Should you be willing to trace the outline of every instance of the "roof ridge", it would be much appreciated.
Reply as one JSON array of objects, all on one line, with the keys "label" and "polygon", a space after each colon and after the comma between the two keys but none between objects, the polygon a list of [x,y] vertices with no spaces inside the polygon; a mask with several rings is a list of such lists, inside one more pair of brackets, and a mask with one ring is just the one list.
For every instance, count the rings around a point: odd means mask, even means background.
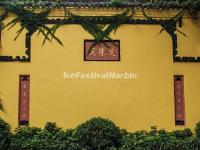
[{"label": "roof ridge", "polygon": [[146,1],[144,2],[140,0],[94,0],[83,0],[79,1],[71,0],[25,0],[27,1],[21,0],[8,0],[10,1],[5,0],[1,0],[0,2],[0,6],[4,6],[9,4],[14,6],[15,5],[21,5],[22,7],[35,8],[55,8],[78,7],[84,8],[85,7],[95,7],[99,8],[104,7],[126,8],[130,7],[134,8],[138,8],[157,9],[180,9],[184,8],[189,9],[193,8],[197,10],[200,10],[200,0],[186,1],[181,2],[177,1]]}]

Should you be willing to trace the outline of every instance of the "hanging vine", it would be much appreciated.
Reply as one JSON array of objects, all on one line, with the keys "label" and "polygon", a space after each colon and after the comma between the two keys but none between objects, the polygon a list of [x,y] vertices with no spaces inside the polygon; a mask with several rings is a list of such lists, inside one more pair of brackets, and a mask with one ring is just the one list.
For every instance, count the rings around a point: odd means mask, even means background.
[{"label": "hanging vine", "polygon": [[44,41],[43,44],[44,44],[46,40],[51,41],[54,39],[60,44],[63,45],[60,39],[55,36],[55,31],[54,33],[55,28],[57,25],[52,26],[54,27],[49,27],[45,24],[45,20],[46,20],[50,12],[50,10],[47,10],[39,13],[35,13],[34,10],[27,10],[21,7],[18,7],[10,6],[5,8],[6,12],[12,13],[16,15],[16,18],[15,18],[5,25],[2,25],[1,30],[8,27],[8,31],[9,30],[14,27],[17,23],[20,23],[21,27],[20,28],[16,33],[16,37],[13,39],[16,40],[22,32],[26,29],[29,31],[30,35],[31,35],[37,31],[38,31],[38,36],[41,32],[44,37]]},{"label": "hanging vine", "polygon": [[[31,35],[37,31],[38,31],[38,35],[41,34],[44,36],[43,44],[45,44],[46,40],[51,41],[54,39],[60,44],[63,45],[63,44],[60,39],[55,36],[55,34],[56,30],[61,26],[65,24],[63,23],[57,24],[52,27],[47,27],[46,22],[47,18],[51,10],[47,10],[39,13],[35,13],[34,10],[27,10],[21,7],[19,7],[9,6],[4,9],[8,12],[16,15],[16,18],[15,18],[11,21],[5,25],[2,24],[1,29],[8,28],[8,31],[9,30],[14,27],[17,23],[20,23],[21,27],[20,28],[16,33],[16,37],[13,39],[16,40],[22,32],[26,29],[30,32]],[[113,23],[106,25],[108,24],[95,24],[89,22],[99,17],[84,16],[80,16],[73,14],[69,11],[65,10],[66,13],[68,18],[69,19],[80,22],[80,25],[88,32],[94,37],[94,39],[97,43],[102,40],[107,40],[105,39],[111,40],[110,36],[109,36],[112,31],[116,31],[123,23],[132,18],[133,14],[133,11],[129,16],[129,10],[126,11],[120,14],[115,15],[108,18],[107,19],[113,20]],[[2,22],[4,18],[2,17],[3,19],[0,21]]]},{"label": "hanging vine", "polygon": [[109,17],[110,20],[113,20],[113,23],[107,25],[105,24],[95,24],[91,23],[91,20],[96,20],[94,19],[98,17],[88,17],[75,15],[71,13],[68,10],[68,13],[71,19],[78,21],[83,28],[93,36],[95,41],[99,42],[101,40],[111,40],[110,36],[109,36],[112,31],[116,31],[124,22],[126,22],[131,19],[134,13],[132,11],[131,15],[128,15],[129,11],[128,9],[127,11],[123,12],[124,13],[114,15],[114,16]]},{"label": "hanging vine", "polygon": [[7,16],[7,12],[5,11],[0,17],[0,49],[2,45],[1,33],[2,35],[2,28],[4,25],[3,21]]},{"label": "hanging vine", "polygon": [[[5,20],[5,15],[0,16],[0,28],[1,30],[7,28],[9,30],[14,27],[17,23],[20,23],[21,27],[20,28],[16,33],[16,37],[13,39],[16,40],[19,36],[25,29],[28,30],[30,35],[35,34],[33,33],[38,32],[37,36],[38,35],[42,34],[44,37],[43,42],[43,46],[47,40],[48,41],[56,40],[59,44],[64,45],[61,41],[55,34],[57,30],[58,29],[63,25],[65,24],[64,21],[60,21],[59,23],[52,26],[51,27],[46,24],[49,15],[51,11],[50,9],[45,9],[47,10],[37,13],[36,13],[34,9],[30,10],[31,9],[25,9],[23,5],[12,5],[8,3],[4,3],[6,4],[3,6],[7,16],[7,13],[11,13],[17,16],[11,21],[5,25],[3,23],[4,18]],[[129,9],[120,14],[118,14],[111,16],[82,16],[76,15],[70,12],[69,10],[65,9],[65,21],[68,20],[73,20],[74,22],[78,22],[85,30],[93,36],[95,41],[97,41],[92,46],[91,48],[102,40],[112,40],[110,36],[110,32],[114,31],[114,34],[118,28],[123,24],[132,20],[133,20],[134,10],[134,8],[129,8]],[[187,35],[181,31],[175,26],[174,27],[174,22],[179,23],[181,22],[182,18],[186,11],[187,10],[183,9],[178,14],[173,17],[169,19],[164,23],[161,24],[162,28],[160,31],[161,34],[164,31],[171,32],[175,32],[172,30],[176,30],[185,36]],[[143,16],[148,20],[152,21],[156,19],[154,19],[146,14],[144,10],[142,8]],[[100,20],[105,23],[100,24],[95,22],[94,20]]]},{"label": "hanging vine", "polygon": [[[174,16],[169,19],[164,23],[161,23],[162,28],[161,29],[159,33],[160,34],[164,31],[165,31],[171,35],[171,33],[175,32],[176,31],[180,33],[185,36],[187,36],[187,35],[176,27],[176,24],[180,24],[178,25],[182,26],[182,19],[186,11],[184,10],[182,10]],[[143,9],[142,11],[143,15],[146,19],[151,20],[153,20],[153,18],[147,15],[147,14]]]},{"label": "hanging vine", "polygon": [[[92,48],[102,40],[113,40],[110,38],[110,34],[113,30],[114,32],[115,33],[118,28],[123,24],[132,18],[134,11],[131,12],[131,14],[129,14],[130,10],[126,10],[126,11],[120,14],[117,14],[113,16],[109,17],[106,18],[113,21],[113,22],[109,24],[97,24],[91,23],[92,20],[96,20],[100,18],[99,17],[95,17],[89,16],[91,17],[84,16],[80,16],[70,13],[72,12],[66,11],[68,15],[69,19],[71,19],[80,23],[81,26],[89,33],[93,36],[95,41],[93,45],[89,48],[88,53],[90,53]],[[106,43],[103,44],[108,47],[106,44]],[[103,21],[103,18],[100,19]],[[114,41],[113,44],[115,44]]]}]

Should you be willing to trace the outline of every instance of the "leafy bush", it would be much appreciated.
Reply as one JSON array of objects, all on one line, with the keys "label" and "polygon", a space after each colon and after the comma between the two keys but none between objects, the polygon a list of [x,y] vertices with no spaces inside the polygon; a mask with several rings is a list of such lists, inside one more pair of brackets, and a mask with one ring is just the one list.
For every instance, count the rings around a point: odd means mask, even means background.
[{"label": "leafy bush", "polygon": [[16,133],[13,138],[11,146],[12,149],[17,150],[22,150],[20,149],[27,150],[65,150],[67,146],[65,141],[66,139],[66,133],[59,128],[57,127],[55,123],[48,123],[50,122],[46,123],[44,130],[40,129],[41,128],[29,127],[21,127],[16,129]]},{"label": "leafy bush", "polygon": [[82,148],[94,150],[99,150],[111,148],[113,147],[118,148],[120,147],[122,138],[122,134],[121,131],[112,121],[98,117],[99,118],[93,118],[80,125],[76,128],[75,137],[77,140],[77,141]]},{"label": "leafy bush", "polygon": [[129,149],[127,150],[132,149],[138,149],[142,148],[141,146],[143,142],[146,138],[148,135],[146,131],[137,131],[139,132],[132,133],[128,133],[128,132],[123,135],[123,141],[122,139],[123,146],[122,144],[121,149],[125,150]]},{"label": "leafy bush", "polygon": [[62,128],[58,128],[55,122],[51,123],[53,122],[47,122],[45,125],[44,130],[47,132],[56,133],[62,130],[60,129]]},{"label": "leafy bush", "polygon": [[47,122],[43,131],[40,138],[41,142],[41,144],[40,149],[45,150],[66,150],[67,146],[66,139],[67,135],[66,137],[66,132],[65,132],[60,128],[57,127],[56,123],[53,123]]},{"label": "leafy bush", "polygon": [[193,137],[193,135],[190,129],[179,130],[171,132],[168,132],[163,129],[159,130],[158,131],[156,127],[152,127],[151,130],[152,131],[146,132],[147,131],[142,131],[134,133],[129,133],[124,135],[123,139],[123,143],[122,150],[132,149],[141,150],[145,149],[150,150],[177,150],[195,150],[200,148],[199,140]]},{"label": "leafy bush", "polygon": [[159,130],[155,127],[151,127],[151,129],[149,132],[145,131],[139,131],[132,133],[119,129],[112,121],[98,117],[99,118],[93,118],[80,125],[76,128],[63,131],[62,128],[57,127],[56,123],[47,122],[44,129],[34,127],[30,127],[26,126],[16,128],[15,133],[12,135],[10,131],[10,126],[0,118],[0,150],[107,150],[105,149],[114,150],[200,150],[200,123],[198,123],[195,129],[196,135],[195,137],[190,129],[179,130],[168,132],[163,129]]},{"label": "leafy bush", "polygon": [[185,128],[187,129],[181,130],[177,130],[172,132],[173,135],[178,139],[183,139],[188,138],[193,136],[193,134],[191,130],[192,129]]},{"label": "leafy bush", "polygon": [[200,120],[196,125],[195,130],[196,136],[200,138]]},{"label": "leafy bush", "polygon": [[123,2],[123,0],[111,0],[111,2],[110,0],[111,4],[116,5],[114,6],[121,5]]},{"label": "leafy bush", "polygon": [[14,150],[39,150],[40,146],[40,138],[39,138],[42,132],[43,131],[39,128],[34,127],[22,126],[24,127],[20,127],[16,128],[15,133],[12,140],[11,147]]},{"label": "leafy bush", "polygon": [[0,118],[0,149],[3,150],[7,150],[9,149],[12,135],[10,129],[10,125],[4,121],[4,120]]}]

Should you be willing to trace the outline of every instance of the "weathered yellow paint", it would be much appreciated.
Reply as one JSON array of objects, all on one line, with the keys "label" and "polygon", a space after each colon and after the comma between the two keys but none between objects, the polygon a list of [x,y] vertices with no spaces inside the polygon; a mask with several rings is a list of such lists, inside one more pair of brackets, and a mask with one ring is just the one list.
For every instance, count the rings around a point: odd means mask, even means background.
[{"label": "weathered yellow paint", "polygon": [[[170,36],[165,32],[158,35],[161,27],[157,25],[124,25],[120,27],[116,33],[110,36],[114,39],[120,39],[121,49],[121,62],[83,62],[83,46],[84,39],[92,39],[92,36],[85,31],[80,25],[67,25],[58,29],[57,36],[64,42],[64,48],[55,42],[51,43],[47,43],[42,47],[43,37],[35,34],[32,38],[31,57],[31,63],[5,62],[0,62],[1,73],[0,74],[0,86],[1,96],[4,100],[5,106],[7,111],[7,115],[1,114],[13,127],[16,127],[18,122],[18,101],[19,79],[19,74],[30,74],[31,79],[30,104],[30,126],[43,126],[46,121],[56,121],[60,127],[71,128],[92,117],[99,116],[111,119],[118,125],[131,131],[133,130],[146,129],[153,125],[170,130],[176,129],[174,115],[174,102],[173,75],[184,75],[185,81],[185,96],[186,118],[186,127],[194,128],[196,122],[200,120],[200,95],[199,91],[200,79],[200,63],[173,63],[172,54],[172,44]],[[200,56],[200,35],[200,22],[193,22],[186,17],[183,21],[184,25],[182,30],[188,35],[189,39],[178,34],[178,45],[180,49],[180,55]],[[116,79],[102,80],[98,79],[94,80],[79,80],[73,79],[69,80],[63,78],[64,72],[83,72],[87,73],[94,72],[108,72],[132,72],[137,74],[137,79],[133,80],[114,80]],[[19,54],[22,55],[25,49],[24,41],[26,36],[22,35],[15,43],[13,40],[15,33],[20,27],[17,26],[9,31],[3,31],[2,38],[2,42],[3,46],[1,50],[2,55],[10,54],[15,55]],[[159,17],[165,17],[169,12],[161,16]],[[113,10],[109,10],[111,14]]]}]

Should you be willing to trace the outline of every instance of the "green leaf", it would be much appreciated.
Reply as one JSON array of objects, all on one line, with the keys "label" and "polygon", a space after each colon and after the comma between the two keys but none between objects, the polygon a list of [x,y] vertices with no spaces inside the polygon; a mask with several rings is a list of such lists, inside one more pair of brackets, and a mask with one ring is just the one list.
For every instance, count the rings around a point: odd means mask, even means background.
[{"label": "green leaf", "polygon": [[3,105],[3,101],[0,97],[0,110],[5,113],[6,111]]},{"label": "green leaf", "polygon": [[13,26],[13,23],[15,25],[18,21],[19,23],[19,18],[18,17],[14,19],[5,25],[6,26],[1,27],[1,29],[3,29],[11,25]]},{"label": "green leaf", "polygon": [[[46,32],[49,32],[53,39],[55,39],[59,44],[63,46],[63,43],[60,41],[62,40],[60,40],[53,34],[51,29],[48,27],[44,25],[41,26],[46,30],[48,31]],[[45,35],[45,37],[46,37],[46,36]]]},{"label": "green leaf", "polygon": [[16,41],[19,36],[25,28],[26,27],[22,27],[15,33],[17,33],[16,38],[15,36],[14,41]]}]

